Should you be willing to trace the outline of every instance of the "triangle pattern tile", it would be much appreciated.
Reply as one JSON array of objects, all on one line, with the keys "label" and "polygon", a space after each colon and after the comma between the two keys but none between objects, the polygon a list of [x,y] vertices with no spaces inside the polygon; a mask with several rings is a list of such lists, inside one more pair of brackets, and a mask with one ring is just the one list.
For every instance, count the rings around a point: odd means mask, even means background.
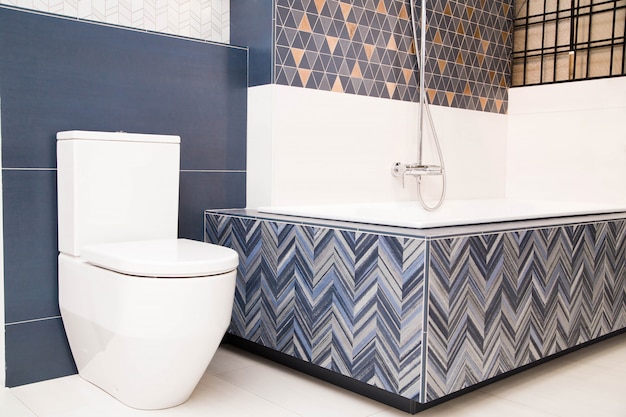
[{"label": "triangle pattern tile", "polygon": [[[285,58],[284,51],[277,55],[275,75],[277,83],[302,83],[300,77],[289,77],[301,69],[325,72],[324,83],[314,76],[303,88],[324,88],[351,94],[360,94],[402,100],[415,100],[411,88],[415,77],[406,78],[403,72],[416,70],[411,27],[408,17],[409,1],[371,0],[334,1],[312,0],[276,0],[276,29],[275,48],[293,48],[305,50],[304,58],[298,62]],[[496,96],[502,105],[495,111],[506,112],[506,83],[502,84],[502,77],[489,77],[492,72],[509,76],[510,66],[508,61],[511,48],[511,19],[506,15],[512,9],[512,0],[489,2],[465,2],[458,0],[435,0],[429,5],[428,16],[427,51],[425,87],[441,93],[432,95],[432,104],[459,106],[493,112],[493,107],[483,103],[492,103]],[[468,96],[464,81],[480,83],[482,87],[472,89]],[[359,61],[358,83],[353,82],[354,59]],[[456,99],[448,93],[465,95]],[[413,12],[419,16],[420,12],[418,4]],[[281,71],[281,67],[292,67],[289,71]]]}]

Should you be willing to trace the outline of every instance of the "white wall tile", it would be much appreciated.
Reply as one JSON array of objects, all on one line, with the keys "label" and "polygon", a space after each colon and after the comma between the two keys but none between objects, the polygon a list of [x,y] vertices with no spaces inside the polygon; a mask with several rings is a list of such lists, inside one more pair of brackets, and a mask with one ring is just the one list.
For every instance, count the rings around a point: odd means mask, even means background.
[{"label": "white wall tile", "polygon": [[132,0],[120,0],[117,5],[118,19],[119,24],[125,26],[132,26]]},{"label": "white wall tile", "polygon": [[623,77],[616,77],[603,79],[572,82],[513,88],[509,90],[509,104],[508,111],[509,115],[545,113],[591,109],[602,109],[626,106],[626,90]]},{"label": "white wall tile", "polygon": [[591,199],[626,205],[626,130],[623,125],[626,115],[626,77],[562,84],[551,86],[512,89],[509,97],[511,109],[508,132],[507,197],[517,198],[557,199],[571,201]]},{"label": "white wall tile", "polygon": [[247,192],[246,199],[248,207],[257,207],[272,205],[272,167],[273,163],[272,154],[272,124],[273,112],[272,108],[274,85],[264,85],[262,86],[248,88],[248,110],[247,133],[247,157],[246,170]]},{"label": "white wall tile", "polygon": [[133,13],[138,16],[138,19],[141,19],[142,25],[143,29],[150,31],[157,31],[157,13],[156,0],[146,0],[142,2],[142,0],[133,0]]},{"label": "white wall tile", "polygon": [[0,4],[5,4],[15,6],[32,9],[34,8],[33,1],[34,0],[3,0]]},{"label": "white wall tile", "polygon": [[[89,14],[86,16],[84,18],[101,22],[106,22],[107,13],[106,0],[92,0],[89,7],[85,10],[89,10]],[[110,23],[115,23],[114,21]],[[87,1],[83,0],[81,1]]]},{"label": "white wall tile", "polygon": [[410,199],[412,187],[403,188],[390,173],[392,163],[415,153],[409,132],[415,132],[417,127],[411,103],[282,86],[275,86],[273,125],[272,204],[277,205],[334,202],[349,202]]},{"label": "white wall tile", "polygon": [[50,12],[52,13],[64,15],[77,15],[77,1],[52,0],[49,0],[49,4],[48,7]]},{"label": "white wall tile", "polygon": [[[414,103],[276,85],[250,88],[251,93],[249,97],[248,206],[306,204],[317,203],[415,200],[416,196],[416,184],[413,178],[406,178],[406,187],[402,188],[401,181],[390,174],[393,162],[416,162],[418,118],[418,106]],[[502,198],[505,190],[506,116],[502,115],[439,107],[432,107],[433,116],[440,138],[448,173],[448,199]],[[436,178],[424,184],[426,198],[436,199],[440,191],[440,179]],[[425,150],[425,163],[438,163],[431,146]],[[262,134],[257,126],[262,118],[269,121]],[[265,146],[271,147],[271,159],[264,153],[258,153]],[[267,162],[261,169],[261,159]]]},{"label": "white wall tile", "polygon": [[91,14],[91,1],[87,0],[79,0],[78,3],[78,12],[77,16],[69,16],[72,17],[77,17],[80,19],[86,19],[88,15],[89,17]]},{"label": "white wall tile", "polygon": [[230,0],[0,0],[0,4],[5,4],[82,19],[136,28],[142,30],[154,31],[218,42],[228,43],[230,38]]},{"label": "white wall tile", "polygon": [[190,5],[189,19],[190,35],[188,35],[197,38],[201,37],[202,13],[202,1],[193,1]]},{"label": "white wall tile", "polygon": [[[201,25],[201,38],[205,39],[209,39],[213,38],[213,25],[218,24],[214,21],[212,4],[213,4],[212,0],[202,0],[201,9],[201,19],[200,17]],[[221,27],[222,23],[220,18],[219,27]]]},{"label": "white wall tile", "polygon": [[48,9],[49,5],[47,0],[34,0],[33,5],[34,8],[40,10],[44,9]]},{"label": "white wall tile", "polygon": [[130,0],[131,27],[142,28],[148,30],[148,26],[146,22],[154,22],[154,10],[153,1],[147,0],[148,1],[138,0]]},{"label": "white wall tile", "polygon": [[[447,198],[452,199],[482,199],[503,198],[505,190],[507,116],[499,114],[466,110],[432,105],[431,109],[435,126],[439,135],[446,168],[448,184]],[[430,160],[434,162],[434,152],[429,145],[425,151],[430,156]],[[439,198],[436,194],[430,192],[430,199]],[[425,143],[432,145],[433,141]]]}]

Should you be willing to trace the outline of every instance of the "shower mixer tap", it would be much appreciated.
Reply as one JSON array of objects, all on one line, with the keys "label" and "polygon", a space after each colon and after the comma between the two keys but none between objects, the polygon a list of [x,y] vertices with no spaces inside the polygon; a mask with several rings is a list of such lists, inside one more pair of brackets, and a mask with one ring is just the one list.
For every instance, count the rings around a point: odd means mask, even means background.
[{"label": "shower mixer tap", "polygon": [[426,175],[443,175],[443,167],[438,165],[426,165],[417,163],[409,164],[402,164],[401,162],[397,162],[392,165],[391,171],[393,176],[401,178],[403,189],[404,187],[404,179],[407,175],[416,177],[420,177]]}]

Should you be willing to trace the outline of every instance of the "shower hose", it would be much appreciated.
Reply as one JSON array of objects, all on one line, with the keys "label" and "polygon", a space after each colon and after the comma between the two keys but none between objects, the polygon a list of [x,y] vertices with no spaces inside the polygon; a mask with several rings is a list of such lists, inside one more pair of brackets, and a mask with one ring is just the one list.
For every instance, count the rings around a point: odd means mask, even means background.
[{"label": "shower hose", "polygon": [[419,79],[416,72],[416,80],[419,86],[420,118],[418,137],[418,164],[422,165],[422,153],[424,134],[424,113],[426,114],[432,133],[441,169],[442,185],[442,190],[439,198],[437,202],[434,206],[430,206],[424,201],[421,182],[421,176],[417,176],[417,196],[420,204],[426,211],[433,211],[439,208],[445,199],[447,184],[446,172],[443,157],[439,140],[434,124],[429,105],[425,92],[424,80],[425,76],[425,70],[423,64],[425,57],[425,39],[426,13],[425,0],[421,0],[421,47],[418,46],[417,31],[417,27],[415,15],[415,0],[410,0],[412,30],[417,66],[419,73]]}]

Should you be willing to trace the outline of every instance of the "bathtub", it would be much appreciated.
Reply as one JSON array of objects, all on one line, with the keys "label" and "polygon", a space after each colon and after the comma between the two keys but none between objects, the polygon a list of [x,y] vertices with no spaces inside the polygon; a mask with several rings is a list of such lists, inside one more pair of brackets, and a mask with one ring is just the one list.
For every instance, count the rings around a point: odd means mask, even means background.
[{"label": "bathtub", "polygon": [[240,257],[235,302],[227,342],[402,410],[415,413],[502,378],[626,330],[626,211],[623,206],[529,201],[480,200],[474,201],[447,201],[438,212],[426,212],[413,202],[261,208],[262,212],[249,209],[217,209],[205,211],[205,241],[236,249]]},{"label": "bathtub", "polygon": [[259,207],[258,212],[265,213],[306,217],[318,219],[338,220],[375,225],[384,225],[423,229],[450,226],[479,224],[521,220],[541,219],[596,214],[626,212],[626,206],[621,205],[593,202],[567,202],[535,200],[484,199],[486,200],[452,200],[444,202],[441,208],[430,213],[421,208],[418,202],[402,202],[312,205],[302,206],[283,206]]}]

